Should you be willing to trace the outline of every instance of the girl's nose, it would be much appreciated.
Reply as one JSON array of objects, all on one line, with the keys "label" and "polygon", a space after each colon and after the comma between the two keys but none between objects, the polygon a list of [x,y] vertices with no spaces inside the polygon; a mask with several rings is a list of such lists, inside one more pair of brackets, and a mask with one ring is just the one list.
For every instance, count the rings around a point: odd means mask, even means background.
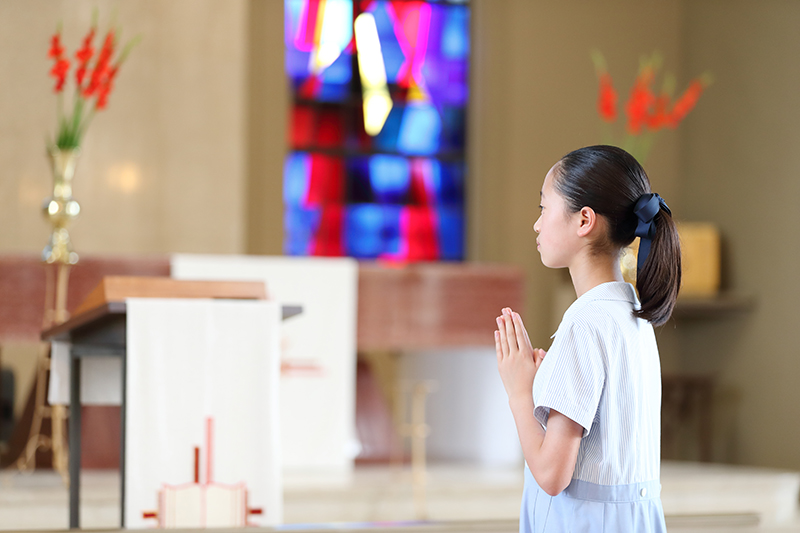
[{"label": "girl's nose", "polygon": [[538,234],[539,232],[539,225],[541,218],[542,217],[539,217],[534,224],[533,227],[534,232]]}]

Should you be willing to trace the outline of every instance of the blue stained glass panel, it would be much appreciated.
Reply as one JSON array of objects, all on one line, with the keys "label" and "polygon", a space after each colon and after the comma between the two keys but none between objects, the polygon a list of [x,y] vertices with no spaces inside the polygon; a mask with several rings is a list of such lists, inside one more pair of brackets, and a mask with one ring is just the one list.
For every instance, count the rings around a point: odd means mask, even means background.
[{"label": "blue stained glass panel", "polygon": [[442,127],[441,146],[442,150],[463,150],[465,147],[465,136],[466,120],[465,109],[460,106],[453,106],[449,105],[442,108]]},{"label": "blue stained glass panel", "polygon": [[459,206],[463,205],[464,199],[464,164],[459,162],[447,162],[441,164],[441,168],[438,199],[440,205],[455,206]]},{"label": "blue stained glass panel", "polygon": [[384,221],[383,208],[375,204],[355,204],[348,206],[346,211],[345,226],[345,245],[347,254],[354,257],[363,258],[376,258],[384,251],[384,242],[382,236]]},{"label": "blue stained glass panel", "polygon": [[352,56],[348,53],[341,53],[335,61],[322,72],[321,77],[323,83],[327,83],[345,85],[351,81],[352,75]]},{"label": "blue stained glass panel", "polygon": [[461,260],[464,256],[464,223],[463,208],[459,207],[442,207],[437,210],[439,226],[439,234],[440,256],[441,260]]},{"label": "blue stained glass panel", "polygon": [[377,200],[382,203],[401,203],[406,199],[410,180],[410,167],[408,159],[400,156],[382,155],[375,155],[370,158],[370,181]]},{"label": "blue stained glass panel", "polygon": [[398,141],[398,150],[411,155],[431,155],[438,151],[441,131],[442,127],[441,118],[436,108],[430,104],[420,103],[415,103],[406,107],[400,129]]},{"label": "blue stained glass panel", "polygon": [[402,210],[402,206],[383,206],[384,222],[381,232],[382,240],[384,244],[382,255],[386,255],[395,256],[400,253],[402,242],[402,237],[400,227]]},{"label": "blue stained glass panel", "polygon": [[349,204],[370,203],[375,202],[375,196],[373,192],[370,177],[370,162],[368,157],[356,157],[347,160],[347,169],[346,200]]},{"label": "blue stained glass panel", "polygon": [[307,153],[299,152],[289,153],[284,164],[284,185],[283,189],[284,197],[284,204],[291,206],[302,206],[307,196],[311,165],[310,157]]},{"label": "blue stained glass panel", "polygon": [[398,151],[398,139],[404,114],[404,106],[400,105],[394,105],[387,118],[381,131],[374,137],[373,144],[377,150],[392,151]]},{"label": "blue stained glass panel", "polygon": [[317,208],[308,209],[300,207],[286,207],[284,214],[284,224],[285,230],[284,253],[288,255],[310,255],[315,236],[320,223],[321,213],[321,209]]},{"label": "blue stained glass panel", "polygon": [[445,10],[444,15],[445,19],[444,26],[442,31],[440,48],[444,57],[451,60],[463,60],[469,55],[469,9],[463,7],[455,7]]}]

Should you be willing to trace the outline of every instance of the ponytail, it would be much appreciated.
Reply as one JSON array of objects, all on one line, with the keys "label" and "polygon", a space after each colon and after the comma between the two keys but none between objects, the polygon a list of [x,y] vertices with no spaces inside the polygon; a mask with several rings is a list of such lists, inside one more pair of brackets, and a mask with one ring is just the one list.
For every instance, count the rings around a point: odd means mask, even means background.
[{"label": "ponytail", "polygon": [[[565,198],[568,208],[574,213],[587,206],[606,218],[609,228],[607,243],[615,250],[604,250],[610,253],[632,243],[637,234],[643,238],[640,244],[641,261],[638,269],[636,286],[642,307],[634,312],[635,316],[646,320],[655,326],[663,325],[670,317],[676,301],[681,279],[681,265],[680,244],[676,227],[666,203],[651,191],[650,182],[644,170],[635,158],[619,147],[600,145],[578,149],[563,157],[556,168],[555,188]],[[648,227],[642,230],[641,203],[643,199],[653,207],[645,218]],[[654,198],[658,199],[655,204],[650,203]]]},{"label": "ponytail", "polygon": [[681,281],[681,255],[679,238],[676,226],[668,210],[661,208],[654,218],[655,231],[649,253],[637,273],[636,285],[641,303],[641,308],[633,313],[636,317],[647,320],[655,326],[660,326],[667,322],[671,315],[675,305]]}]

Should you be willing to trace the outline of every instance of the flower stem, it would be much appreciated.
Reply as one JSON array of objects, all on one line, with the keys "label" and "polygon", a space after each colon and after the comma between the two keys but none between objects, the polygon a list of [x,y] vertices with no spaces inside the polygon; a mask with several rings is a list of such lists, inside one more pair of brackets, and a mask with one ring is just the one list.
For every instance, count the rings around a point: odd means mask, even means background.
[{"label": "flower stem", "polygon": [[78,133],[79,139],[88,127],[96,113],[96,106],[92,106],[85,119],[81,125]]}]

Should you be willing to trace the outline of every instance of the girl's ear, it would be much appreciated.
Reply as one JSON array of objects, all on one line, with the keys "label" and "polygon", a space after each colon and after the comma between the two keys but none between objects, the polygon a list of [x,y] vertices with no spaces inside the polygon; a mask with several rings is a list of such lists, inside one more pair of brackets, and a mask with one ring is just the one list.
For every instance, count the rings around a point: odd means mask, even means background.
[{"label": "girl's ear", "polygon": [[590,234],[598,224],[598,219],[597,215],[593,209],[585,206],[580,211],[578,214],[578,222],[577,235],[580,237],[584,237]]}]

